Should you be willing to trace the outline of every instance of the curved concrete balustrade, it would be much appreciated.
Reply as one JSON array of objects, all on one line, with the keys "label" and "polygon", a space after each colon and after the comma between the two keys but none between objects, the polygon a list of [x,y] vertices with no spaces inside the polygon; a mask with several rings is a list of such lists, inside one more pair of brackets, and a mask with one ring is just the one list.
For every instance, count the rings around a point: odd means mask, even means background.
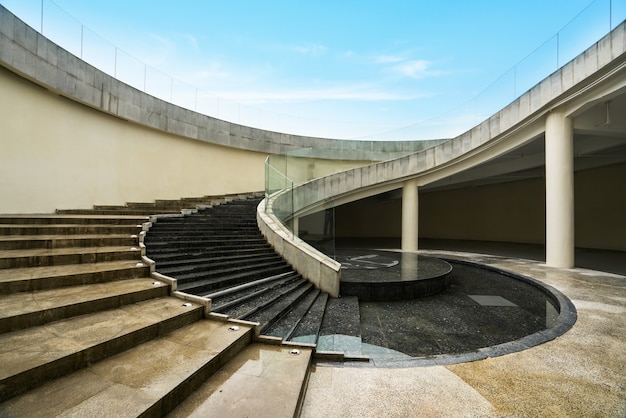
[{"label": "curved concrete balustrade", "polygon": [[592,102],[626,88],[626,23],[622,23],[611,33],[503,109],[477,126],[453,139],[419,152],[393,160],[381,162],[316,179],[294,187],[293,196],[285,195],[281,198],[293,199],[294,216],[300,216],[312,211],[317,211],[321,205],[328,206],[330,202],[334,206],[402,187],[405,181],[415,178],[419,187],[483,162],[526,143],[545,131],[545,116],[557,108],[564,109],[565,117],[570,116]]}]

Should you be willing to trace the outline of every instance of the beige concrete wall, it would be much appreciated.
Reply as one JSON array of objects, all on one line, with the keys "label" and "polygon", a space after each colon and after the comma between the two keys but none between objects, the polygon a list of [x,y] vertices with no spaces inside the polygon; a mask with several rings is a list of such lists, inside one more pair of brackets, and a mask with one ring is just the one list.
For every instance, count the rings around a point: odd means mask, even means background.
[{"label": "beige concrete wall", "polygon": [[95,204],[122,204],[128,201],[145,201],[264,190],[264,160],[267,154],[222,146],[182,137],[135,124],[82,105],[52,93],[0,67],[0,213],[45,213],[64,208],[88,208]]},{"label": "beige concrete wall", "polygon": [[400,199],[393,199],[383,200],[378,197],[371,197],[336,207],[335,218],[336,219],[335,230],[336,236],[340,238],[365,238],[369,237],[384,238],[395,238],[401,236],[401,213],[402,207]]},{"label": "beige concrete wall", "polygon": [[626,179],[626,163],[594,169],[575,172],[575,241],[577,247],[606,249],[626,251],[626,187],[624,183]]},{"label": "beige concrete wall", "polygon": [[542,177],[536,179],[436,192],[420,193],[420,216],[419,233],[421,238],[429,238],[498,241],[524,243],[543,244],[545,239],[545,181]]}]

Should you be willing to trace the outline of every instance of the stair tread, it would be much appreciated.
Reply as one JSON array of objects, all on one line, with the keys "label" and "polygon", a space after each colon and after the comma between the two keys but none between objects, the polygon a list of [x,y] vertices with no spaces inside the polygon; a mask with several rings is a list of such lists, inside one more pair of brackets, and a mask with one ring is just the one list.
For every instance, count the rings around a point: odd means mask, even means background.
[{"label": "stair tread", "polygon": [[70,240],[93,239],[110,239],[127,238],[131,236],[131,234],[73,234],[51,234],[43,235],[36,234],[38,235],[8,235],[0,236],[0,241],[18,241],[41,240]]},{"label": "stair tread", "polygon": [[194,304],[188,307],[182,306],[183,300],[171,297],[170,296],[124,306],[115,309],[62,320],[56,322],[0,335],[0,362],[3,366],[0,370],[0,386],[4,386],[8,379],[19,374],[31,371],[39,367],[108,342],[158,324],[163,321],[184,315],[193,310],[202,310],[201,306]]},{"label": "stair tread", "polygon": [[46,411],[49,415],[136,417],[149,410],[155,415],[164,415],[179,399],[162,399],[168,397],[185,396],[177,391],[185,383],[195,385],[188,392],[198,386],[196,374],[202,369],[207,376],[213,373],[225,362],[229,360],[229,355],[219,354],[232,347],[237,350],[236,344],[247,344],[251,338],[250,328],[242,325],[239,331],[228,331],[229,323],[202,319],[165,335],[103,360],[75,373],[52,381],[4,403],[2,408],[12,416],[35,416],[34,412]]},{"label": "stair tread", "polygon": [[135,220],[139,223],[146,222],[149,220],[149,216],[123,215],[99,215],[91,214],[87,215],[75,214],[57,214],[53,215],[49,214],[13,214],[9,215],[0,215],[0,224],[8,223],[11,221],[21,221],[25,224],[27,220],[38,221],[46,220],[47,221],[53,221],[56,223],[61,223],[70,221],[85,220],[115,220],[126,221]]},{"label": "stair tread", "polygon": [[214,375],[196,391],[189,396],[167,416],[171,418],[192,416],[247,416],[281,418],[297,416],[299,403],[307,377],[308,369],[311,359],[311,348],[298,348],[300,355],[290,354],[292,347],[264,345],[255,342],[247,347]]},{"label": "stair tread", "polygon": [[122,296],[137,292],[150,291],[156,288],[168,287],[165,283],[158,282],[150,278],[140,278],[97,284],[65,287],[49,290],[43,290],[31,292],[24,292],[7,295],[0,295],[0,321],[19,316],[61,308],[84,303],[91,303],[90,309],[95,311],[97,307],[97,301],[102,299]]},{"label": "stair tread", "polygon": [[[0,282],[6,282],[58,277],[63,277],[71,275],[91,273],[136,268],[139,260],[122,260],[115,261],[92,263],[51,266],[31,267],[8,269],[0,269]],[[142,264],[142,267],[146,266]]]},{"label": "stair tread", "polygon": [[139,259],[139,251],[137,247],[125,246],[103,246],[99,247],[77,247],[55,248],[22,249],[0,250],[0,259],[7,258],[41,256],[49,256],[71,254],[100,253],[112,252],[131,251],[132,248],[137,248],[138,257]]}]

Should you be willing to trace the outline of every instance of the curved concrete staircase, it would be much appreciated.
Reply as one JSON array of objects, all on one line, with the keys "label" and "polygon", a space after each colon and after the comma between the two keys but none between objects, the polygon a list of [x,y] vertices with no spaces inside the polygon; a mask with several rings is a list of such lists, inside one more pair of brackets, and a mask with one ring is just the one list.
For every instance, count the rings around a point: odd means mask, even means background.
[{"label": "curved concrete staircase", "polygon": [[155,261],[157,271],[177,280],[177,290],[211,299],[213,312],[221,313],[228,317],[260,323],[260,333],[290,341],[317,343],[319,333],[328,297],[327,293],[321,292],[294,270],[270,247],[262,236],[256,224],[256,208],[261,198],[233,200],[219,205],[214,205],[183,217],[159,217],[149,230],[144,241],[146,245],[148,257]]},{"label": "curved concrete staircase", "polygon": [[[190,201],[169,201],[150,204],[129,204],[122,207],[99,207],[85,211],[66,211],[53,215],[0,216],[0,417],[65,416],[188,416],[194,414],[217,416],[297,416],[306,385],[313,348],[308,345],[287,344],[259,337],[259,326],[249,321],[238,321],[208,312],[201,304],[179,298],[167,281],[160,281],[143,258],[139,241],[144,224],[153,213],[179,213],[182,207],[215,203],[215,197]],[[262,243],[250,241],[250,248],[263,247]],[[257,321],[260,317],[251,315],[245,317]]]}]

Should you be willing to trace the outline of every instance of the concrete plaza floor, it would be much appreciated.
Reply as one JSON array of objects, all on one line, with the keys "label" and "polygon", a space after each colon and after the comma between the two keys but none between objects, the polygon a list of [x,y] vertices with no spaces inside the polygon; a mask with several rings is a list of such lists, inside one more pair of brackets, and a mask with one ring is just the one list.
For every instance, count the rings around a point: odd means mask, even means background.
[{"label": "concrete plaza floor", "polygon": [[[626,276],[582,268],[560,269],[547,267],[542,261],[530,259],[535,250],[506,248],[506,255],[493,255],[445,250],[423,250],[424,254],[471,261],[492,266],[534,278],[559,290],[573,302],[577,311],[577,321],[569,331],[553,340],[523,351],[477,361],[450,365],[397,368],[354,367],[347,364],[317,365],[312,372],[302,411],[302,417],[612,417],[626,417]],[[618,254],[598,254],[609,263],[611,271],[624,271],[626,259]],[[593,262],[594,254],[584,254]]]}]

